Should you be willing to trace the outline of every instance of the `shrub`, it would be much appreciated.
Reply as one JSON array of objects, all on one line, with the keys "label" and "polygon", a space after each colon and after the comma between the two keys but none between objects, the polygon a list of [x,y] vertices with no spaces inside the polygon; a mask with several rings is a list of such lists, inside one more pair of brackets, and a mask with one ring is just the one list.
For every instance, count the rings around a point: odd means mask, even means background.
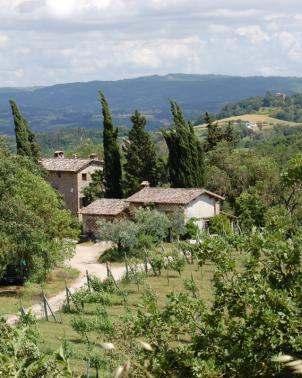
[{"label": "shrub", "polygon": [[210,219],[209,224],[209,232],[212,234],[224,235],[228,235],[232,234],[233,231],[231,223],[229,219],[229,217],[224,214],[220,214]]},{"label": "shrub", "polygon": [[169,231],[171,224],[166,214],[156,210],[152,210],[148,209],[138,209],[135,214],[134,218],[134,222],[138,225],[139,229],[139,233],[147,235],[153,239],[154,243],[158,243],[166,239],[167,239]]},{"label": "shrub", "polygon": [[200,234],[200,230],[197,224],[196,223],[197,218],[192,218],[186,223],[185,228],[186,231],[184,235],[186,239],[197,239],[199,234]]},{"label": "shrub", "polygon": [[109,240],[115,243],[115,247],[105,253],[100,259],[101,262],[110,261],[121,261],[126,253],[128,257],[133,257],[141,255],[144,250],[149,249],[167,239],[169,233],[170,223],[168,218],[165,214],[155,210],[145,209],[138,209],[135,214],[133,221],[131,220],[125,219],[113,222],[102,221],[98,222],[99,226],[99,236],[101,240]]}]

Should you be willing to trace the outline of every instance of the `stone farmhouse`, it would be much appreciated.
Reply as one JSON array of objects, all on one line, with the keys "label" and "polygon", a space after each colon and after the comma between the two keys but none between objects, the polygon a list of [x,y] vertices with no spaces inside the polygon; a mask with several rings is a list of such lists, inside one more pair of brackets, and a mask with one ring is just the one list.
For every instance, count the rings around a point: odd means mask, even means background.
[{"label": "stone farmhouse", "polygon": [[81,159],[76,157],[72,158],[65,158],[63,151],[56,151],[53,158],[45,158],[41,160],[41,164],[48,174],[48,180],[53,187],[61,194],[65,202],[67,208],[71,210],[76,215],[78,215],[80,210],[85,204],[85,198],[82,190],[91,183],[91,174],[98,170],[103,169],[103,162],[99,160],[95,155],[91,155],[89,159]]},{"label": "stone farmhouse", "polygon": [[225,199],[219,195],[202,188],[194,188],[190,189],[178,188],[160,188],[147,186],[142,189],[125,200],[103,199],[97,200],[80,210],[83,221],[84,232],[91,235],[97,233],[97,221],[100,219],[105,219],[110,221],[124,217],[130,217],[138,207],[152,207],[167,214],[177,211],[182,211],[186,222],[192,218],[196,219],[196,222],[201,229],[205,229],[210,218],[220,213],[220,203]]},{"label": "stone farmhouse", "polygon": [[117,220],[128,217],[129,215],[128,209],[129,205],[125,200],[115,199],[111,199],[103,198],[95,201],[86,207],[82,208],[80,211],[82,217],[83,223],[83,230],[86,235],[93,235],[97,233],[98,226],[97,223],[100,219],[111,221]]}]

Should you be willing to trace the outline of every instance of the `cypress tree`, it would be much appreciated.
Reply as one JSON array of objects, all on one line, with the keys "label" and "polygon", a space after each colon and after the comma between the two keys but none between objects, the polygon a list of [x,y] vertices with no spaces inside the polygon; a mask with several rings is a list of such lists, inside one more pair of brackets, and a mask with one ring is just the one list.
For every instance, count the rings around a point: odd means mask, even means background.
[{"label": "cypress tree", "polygon": [[10,104],[14,121],[15,129],[16,144],[17,150],[17,154],[20,155],[24,156],[31,157],[31,146],[29,141],[29,137],[27,125],[25,122],[25,120],[22,116],[20,111],[16,103],[12,100],[10,100]]},{"label": "cypress tree", "polygon": [[204,180],[204,158],[203,147],[195,135],[193,125],[185,120],[181,109],[176,102],[171,102],[171,110],[173,117],[174,125],[169,129],[163,132],[164,137],[169,151],[168,164],[169,169],[170,181],[172,187],[182,187],[186,188],[203,186]]},{"label": "cypress tree", "polygon": [[124,167],[125,175],[125,188],[127,195],[132,194],[139,189],[140,183],[145,180],[149,181],[151,186],[157,186],[159,175],[159,164],[155,145],[149,134],[145,129],[146,125],[146,118],[137,111],[131,116],[132,127],[128,135],[128,140],[124,147],[125,158],[126,160]]},{"label": "cypress tree", "polygon": [[122,198],[123,194],[122,187],[122,172],[120,150],[117,141],[118,133],[118,129],[113,126],[112,118],[109,106],[105,97],[103,93],[100,92],[100,100],[102,108],[103,120],[103,136],[104,158],[104,171],[103,171],[105,191],[105,197],[110,198]]},{"label": "cypress tree", "polygon": [[17,154],[28,157],[38,163],[40,156],[40,147],[36,140],[35,135],[30,128],[26,120],[22,115],[15,101],[10,100],[10,104],[14,121],[17,152]]}]

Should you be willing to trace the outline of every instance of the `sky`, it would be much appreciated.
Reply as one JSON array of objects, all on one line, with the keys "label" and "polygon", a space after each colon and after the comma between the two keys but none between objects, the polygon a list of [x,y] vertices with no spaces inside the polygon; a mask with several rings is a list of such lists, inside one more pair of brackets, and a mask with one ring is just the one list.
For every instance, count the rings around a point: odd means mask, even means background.
[{"label": "sky", "polygon": [[148,75],[173,73],[220,74],[248,76],[255,75],[302,76],[302,0],[296,0],[38,0],[0,0],[0,87],[11,86],[26,86],[47,85],[59,83],[96,80],[114,80]]}]

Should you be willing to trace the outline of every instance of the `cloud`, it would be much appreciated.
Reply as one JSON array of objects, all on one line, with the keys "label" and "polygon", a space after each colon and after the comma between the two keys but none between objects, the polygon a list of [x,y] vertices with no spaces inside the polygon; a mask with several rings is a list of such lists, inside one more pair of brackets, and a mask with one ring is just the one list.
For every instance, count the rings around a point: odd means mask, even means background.
[{"label": "cloud", "polygon": [[39,0],[29,0],[27,1],[21,2],[17,7],[18,11],[22,13],[31,13],[40,8],[43,6],[43,0],[42,2]]},{"label": "cloud", "polygon": [[171,72],[215,73],[249,75],[301,75],[302,45],[302,5],[300,0],[288,0],[284,2],[273,0],[202,0],[18,0],[1,0],[0,17],[0,43],[1,53],[6,58],[0,60],[0,86],[13,85],[42,85],[62,82],[94,80],[98,79],[107,80],[151,74],[165,74]]},{"label": "cloud", "polygon": [[7,35],[3,34],[0,33],[0,48],[6,46],[7,44],[9,39]]},{"label": "cloud", "polygon": [[262,42],[268,42],[270,38],[269,38],[268,34],[263,31],[259,25],[251,25],[249,26],[245,26],[241,27],[236,30],[237,34],[246,38],[253,44],[258,44]]}]

